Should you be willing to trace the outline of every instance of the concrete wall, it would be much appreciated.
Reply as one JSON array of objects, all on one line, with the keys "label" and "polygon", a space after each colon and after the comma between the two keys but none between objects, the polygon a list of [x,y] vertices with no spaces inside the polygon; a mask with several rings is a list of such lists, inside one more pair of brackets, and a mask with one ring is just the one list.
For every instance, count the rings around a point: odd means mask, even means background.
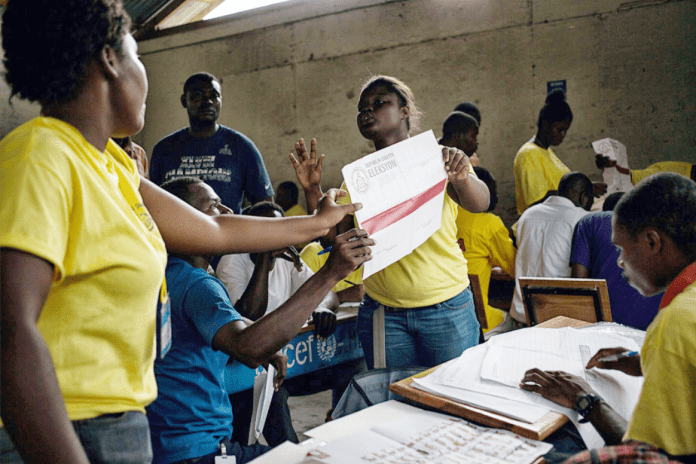
[{"label": "concrete wall", "polygon": [[[11,91],[3,76],[0,80],[0,139],[1,139],[19,125],[38,115],[40,111],[39,105],[30,103],[14,98],[10,104],[9,98]],[[4,58],[4,49],[0,48],[0,63]],[[4,74],[4,66],[0,65],[0,69]],[[1,15],[4,11],[4,6],[0,10]],[[1,20],[0,22],[0,31],[1,29]]]},{"label": "concrete wall", "polygon": [[[474,101],[483,113],[479,152],[483,164],[498,178],[500,203],[496,211],[509,223],[514,220],[514,180],[511,167],[517,148],[534,134],[536,118],[544,100],[547,80],[567,79],[569,102],[576,116],[565,142],[555,151],[573,170],[582,170],[598,181],[601,173],[595,168],[591,141],[609,136],[626,143],[632,168],[665,159],[696,162],[696,1],[657,2],[653,0],[528,0],[358,0],[326,1],[296,0],[280,7],[271,7],[208,27],[141,42],[140,51],[149,75],[150,88],[145,130],[135,138],[150,152],[157,140],[188,123],[179,99],[184,81],[191,73],[203,70],[216,74],[223,83],[223,109],[220,122],[246,134],[259,145],[274,184],[295,178],[287,157],[298,137],[317,137],[320,151],[326,153],[324,187],[341,184],[340,167],[372,151],[372,145],[360,136],[355,123],[359,86],[372,74],[380,73],[398,76],[413,88],[420,108],[425,111],[421,130],[433,129],[438,137],[443,119],[462,100]],[[0,105],[3,109],[2,131],[35,114],[35,107],[9,109],[5,103],[6,87],[0,86]]]}]

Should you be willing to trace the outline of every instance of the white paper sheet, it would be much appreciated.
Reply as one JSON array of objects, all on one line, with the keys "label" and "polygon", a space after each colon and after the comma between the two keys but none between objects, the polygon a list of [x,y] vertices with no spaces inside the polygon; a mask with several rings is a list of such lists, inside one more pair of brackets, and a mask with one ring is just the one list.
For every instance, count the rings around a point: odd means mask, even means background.
[{"label": "white paper sheet", "polygon": [[[610,159],[617,161],[618,165],[624,168],[629,169],[627,158],[626,147],[618,141],[610,138],[605,138],[592,142],[592,146],[596,153],[606,156]],[[623,174],[614,168],[605,168],[603,171],[603,180],[607,185],[607,194],[618,192],[626,192],[632,189],[631,179],[630,174]]]},{"label": "white paper sheet", "polygon": [[372,259],[364,264],[363,275],[364,279],[409,254],[440,228],[447,175],[442,158],[442,152],[431,130],[366,156],[344,167],[342,173],[352,201],[362,203],[364,208],[355,213],[359,226],[368,231],[377,244],[372,249]]},{"label": "white paper sheet", "polygon": [[307,449],[301,445],[296,444],[286,441],[259,457],[249,462],[249,464],[300,464],[307,455]]},{"label": "white paper sheet", "polygon": [[410,414],[416,414],[423,410],[394,400],[389,400],[341,418],[330,421],[303,433],[307,436],[328,442],[354,434],[378,424],[407,416]]},{"label": "white paper sheet", "polygon": [[276,371],[273,365],[269,364],[266,372],[260,374],[254,379],[253,396],[253,408],[248,441],[249,445],[256,443],[263,431],[274,390],[274,379]]}]

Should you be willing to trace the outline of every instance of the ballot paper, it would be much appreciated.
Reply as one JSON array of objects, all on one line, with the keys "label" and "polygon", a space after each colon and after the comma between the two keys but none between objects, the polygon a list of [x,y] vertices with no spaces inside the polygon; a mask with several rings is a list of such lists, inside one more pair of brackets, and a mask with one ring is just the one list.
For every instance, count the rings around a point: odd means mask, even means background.
[{"label": "ballot paper", "polygon": [[250,445],[255,444],[262,433],[264,427],[274,390],[274,379],[276,371],[273,365],[269,364],[266,371],[261,373],[254,379],[252,415],[249,432],[248,443]]},{"label": "ballot paper", "polygon": [[[626,147],[618,141],[610,138],[605,138],[592,142],[592,146],[596,153],[606,156],[611,160],[616,161],[618,165],[624,168],[629,169],[627,158]],[[632,189],[631,179],[630,174],[622,174],[615,167],[603,169],[603,180],[607,185],[607,195],[616,192],[626,192]]]},{"label": "ballot paper", "polygon": [[441,150],[431,130],[368,155],[344,167],[342,173],[352,201],[362,203],[363,208],[355,213],[359,227],[366,230],[377,244],[372,247],[372,259],[363,264],[363,280],[409,254],[440,228],[447,176],[444,166]]},{"label": "ballot paper", "polygon": [[550,444],[524,438],[507,431],[478,426],[461,419],[434,412],[418,410],[406,416],[374,426],[370,429],[345,437],[334,440],[324,446],[310,451],[308,458],[302,463],[339,464],[361,462],[367,462],[375,464],[388,464],[396,462],[423,463],[496,463],[517,464],[530,463],[551,450]]}]

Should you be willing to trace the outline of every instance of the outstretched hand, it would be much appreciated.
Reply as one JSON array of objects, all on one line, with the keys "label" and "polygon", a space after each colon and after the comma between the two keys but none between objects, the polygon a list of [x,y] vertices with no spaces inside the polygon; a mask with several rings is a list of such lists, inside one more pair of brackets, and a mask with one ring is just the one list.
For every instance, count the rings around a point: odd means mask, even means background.
[{"label": "outstretched hand", "polygon": [[600,359],[607,356],[617,355],[631,350],[621,347],[616,347],[614,348],[607,348],[601,349],[591,358],[586,367],[586,369],[590,369],[594,367],[601,369],[609,369],[618,370],[632,376],[642,376],[642,370],[640,364],[640,355],[622,358],[615,361],[600,361]]},{"label": "outstretched hand", "polygon": [[304,140],[302,138],[295,144],[295,148],[297,159],[291,152],[289,158],[295,170],[298,181],[305,191],[320,188],[320,184],[323,170],[323,162],[325,155],[323,154],[317,157],[316,146],[316,139],[311,139],[310,150],[308,154]]},{"label": "outstretched hand", "polygon": [[337,224],[348,214],[350,214],[362,208],[362,204],[356,203],[341,205],[336,205],[336,199],[344,196],[347,194],[344,190],[336,189],[330,189],[322,197],[319,201],[317,210],[315,214],[324,221],[325,230],[319,236],[327,235],[329,229]]},{"label": "outstretched hand", "polygon": [[545,398],[567,408],[574,408],[576,401],[582,394],[589,393],[596,393],[585,380],[580,377],[561,371],[544,371],[536,368],[527,371],[524,376],[519,386],[523,390],[539,394]]},{"label": "outstretched hand", "polygon": [[460,184],[466,182],[469,176],[471,163],[469,157],[461,150],[450,147],[443,147],[442,151],[445,164],[445,168],[448,177],[448,181],[453,184]]}]

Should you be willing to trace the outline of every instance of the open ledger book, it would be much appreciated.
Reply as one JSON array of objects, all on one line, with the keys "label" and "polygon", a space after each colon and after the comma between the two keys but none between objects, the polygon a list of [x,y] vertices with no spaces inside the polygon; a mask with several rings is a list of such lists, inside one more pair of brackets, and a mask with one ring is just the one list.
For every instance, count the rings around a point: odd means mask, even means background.
[{"label": "open ledger book", "polygon": [[485,463],[489,464],[498,463],[531,463],[548,452],[552,446],[546,443],[520,437],[508,431],[481,427],[460,419],[429,411],[417,410],[409,415],[376,425],[367,430],[334,440],[324,446],[311,450],[302,464],[329,464],[358,463],[387,464],[396,463]]}]

